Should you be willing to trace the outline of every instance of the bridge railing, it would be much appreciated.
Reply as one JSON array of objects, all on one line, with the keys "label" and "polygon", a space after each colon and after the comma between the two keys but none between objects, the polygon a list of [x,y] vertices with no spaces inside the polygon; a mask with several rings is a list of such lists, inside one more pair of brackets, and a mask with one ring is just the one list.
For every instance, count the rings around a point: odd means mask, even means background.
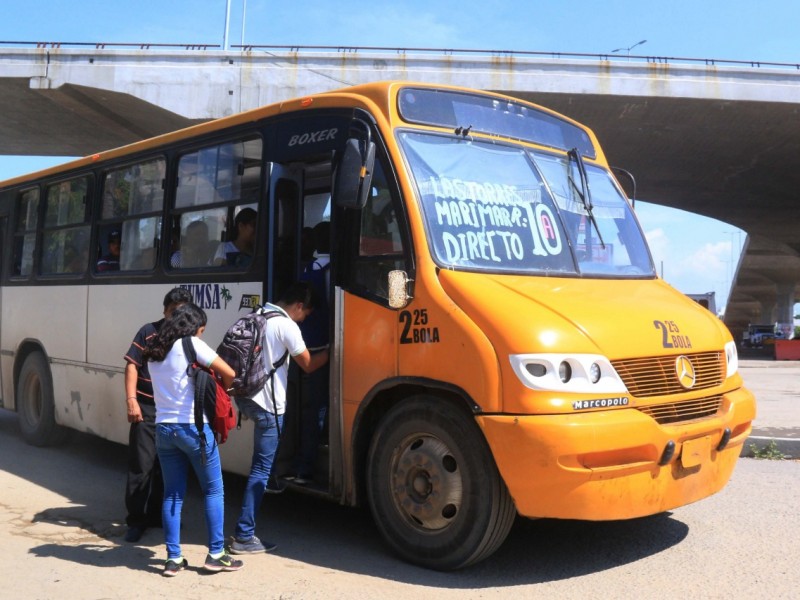
[{"label": "bridge railing", "polygon": [[[528,51],[493,49],[409,47],[298,45],[277,45],[245,44],[243,45],[231,45],[231,48],[242,52],[265,51],[287,51],[291,52],[314,51],[328,51],[344,53],[357,53],[361,51],[378,52],[388,52],[400,54],[413,54],[417,53],[451,55],[482,55],[516,57],[535,57],[553,59],[586,59],[604,61],[630,61],[663,64],[703,64],[709,66],[748,66],[754,68],[789,68],[800,70],[800,63],[792,63],[750,60],[642,55],[622,55],[607,53],[583,53],[548,51]],[[38,48],[69,48],[92,47],[99,50],[110,48],[137,48],[143,50],[177,48],[197,51],[214,50],[222,48],[217,44],[195,43],[176,44],[137,42],[56,42],[0,41],[0,46],[32,46]]]},{"label": "bridge railing", "polygon": [[137,43],[114,42],[50,42],[4,41],[0,41],[0,46],[32,46],[40,49],[44,48],[85,47],[91,47],[97,49],[105,49],[110,47],[127,48],[138,48],[144,50],[158,48],[182,48],[186,50],[204,50],[220,48],[220,45],[200,43],[178,44],[135,42]]}]

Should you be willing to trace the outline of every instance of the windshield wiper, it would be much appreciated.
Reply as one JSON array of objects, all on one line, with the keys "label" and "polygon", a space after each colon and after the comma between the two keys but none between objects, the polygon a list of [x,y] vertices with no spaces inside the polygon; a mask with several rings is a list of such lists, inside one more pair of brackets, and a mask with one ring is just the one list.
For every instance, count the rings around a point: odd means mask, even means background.
[{"label": "windshield wiper", "polygon": [[[585,210],[593,227],[596,232],[602,248],[605,249],[605,245],[597,223],[593,214],[593,206],[585,167],[581,156],[576,147],[568,151],[568,179],[573,189],[580,199]],[[572,175],[571,165],[573,160],[577,168],[580,178],[580,189],[577,185]]]}]

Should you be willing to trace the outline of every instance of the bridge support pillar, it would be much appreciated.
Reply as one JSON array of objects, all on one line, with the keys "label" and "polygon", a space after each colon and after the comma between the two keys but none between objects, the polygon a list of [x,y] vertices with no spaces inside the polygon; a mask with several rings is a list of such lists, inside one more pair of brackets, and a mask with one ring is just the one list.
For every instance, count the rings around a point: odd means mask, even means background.
[{"label": "bridge support pillar", "polygon": [[778,330],[782,333],[784,339],[788,339],[792,336],[794,328],[794,305],[795,301],[796,281],[789,283],[780,283],[776,285],[777,298],[776,299],[776,318],[778,326]]},{"label": "bridge support pillar", "polygon": [[771,298],[761,298],[759,301],[759,305],[760,309],[758,322],[756,323],[761,324],[774,323],[775,319],[773,315],[776,304],[774,299],[770,297]]}]

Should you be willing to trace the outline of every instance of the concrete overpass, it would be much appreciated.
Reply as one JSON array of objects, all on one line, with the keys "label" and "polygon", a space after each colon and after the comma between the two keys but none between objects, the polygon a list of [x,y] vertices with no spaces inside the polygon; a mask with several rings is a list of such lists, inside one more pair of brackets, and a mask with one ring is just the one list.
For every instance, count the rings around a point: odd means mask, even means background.
[{"label": "concrete overpass", "polygon": [[498,91],[546,105],[594,128],[612,164],[626,168],[637,176],[637,198],[726,221],[748,232],[748,244],[738,266],[724,320],[736,335],[750,322],[792,322],[793,305],[800,297],[800,65],[747,63],[647,57],[622,57],[452,50],[246,47],[237,51],[149,49],[66,48],[41,45],[36,48],[0,47],[0,154],[83,155],[275,101],[373,80],[398,79],[447,83]]}]

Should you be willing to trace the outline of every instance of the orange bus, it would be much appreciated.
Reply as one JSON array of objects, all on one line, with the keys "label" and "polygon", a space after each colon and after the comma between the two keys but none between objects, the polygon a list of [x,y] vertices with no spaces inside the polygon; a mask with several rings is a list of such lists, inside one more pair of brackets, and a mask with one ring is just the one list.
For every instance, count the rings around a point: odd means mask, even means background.
[{"label": "orange bus", "polygon": [[[720,320],[658,278],[642,230],[592,131],[547,109],[504,96],[461,88],[403,82],[381,82],[289,100],[88,157],[0,184],[1,267],[0,373],[3,407],[18,411],[22,435],[34,445],[55,443],[71,428],[123,443],[127,442],[122,358],[138,325],[154,318],[166,290],[183,285],[210,317],[204,338],[214,346],[237,317],[274,298],[297,278],[308,256],[303,233],[321,222],[330,222],[330,387],[326,437],[321,441],[313,483],[283,485],[345,504],[368,506],[387,544],[404,559],[434,569],[458,569],[487,557],[502,544],[516,515],[587,520],[626,519],[663,512],[712,495],[727,483],[755,415],[755,400],[738,375],[736,345]],[[276,477],[284,474],[300,444],[299,418],[308,407],[307,380],[293,372]],[[257,210],[256,251],[249,260],[221,264],[215,259],[240,210]],[[247,474],[252,440],[247,423],[221,449],[225,470]],[[117,269],[101,265],[114,235],[121,241]]]}]

